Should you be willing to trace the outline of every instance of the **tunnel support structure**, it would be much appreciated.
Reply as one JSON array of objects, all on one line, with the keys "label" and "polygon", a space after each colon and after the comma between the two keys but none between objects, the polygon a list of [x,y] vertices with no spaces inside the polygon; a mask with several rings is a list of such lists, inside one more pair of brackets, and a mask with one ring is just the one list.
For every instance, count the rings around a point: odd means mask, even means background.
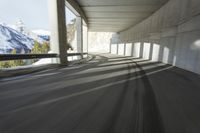
[{"label": "tunnel support structure", "polygon": [[125,57],[127,53],[126,52],[126,45],[128,44],[124,43],[124,55]]},{"label": "tunnel support structure", "polygon": [[132,42],[131,47],[131,55],[133,58],[134,54],[134,42]]},{"label": "tunnel support structure", "polygon": [[57,53],[59,56],[59,58],[52,59],[52,63],[66,64],[67,62],[67,43],[66,26],[65,9],[65,0],[48,0],[49,8],[49,20],[50,24],[51,34],[50,46],[52,53]]},{"label": "tunnel support structure", "polygon": [[76,18],[77,35],[77,51],[78,53],[82,53],[81,56],[82,59],[83,57],[83,27],[82,18],[78,16]]},{"label": "tunnel support structure", "polygon": [[143,53],[144,47],[144,43],[143,41],[140,45],[140,49],[139,56],[141,58],[143,58]]}]

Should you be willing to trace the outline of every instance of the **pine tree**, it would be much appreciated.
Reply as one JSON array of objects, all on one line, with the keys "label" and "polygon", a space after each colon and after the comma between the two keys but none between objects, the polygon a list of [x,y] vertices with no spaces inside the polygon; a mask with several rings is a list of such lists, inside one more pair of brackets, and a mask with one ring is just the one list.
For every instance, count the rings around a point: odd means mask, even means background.
[{"label": "pine tree", "polygon": [[9,68],[10,66],[9,62],[7,61],[1,61],[0,64],[0,68]]},{"label": "pine tree", "polygon": [[[20,66],[24,65],[24,64],[23,60],[11,60],[13,61],[9,61],[9,66],[12,67]],[[16,49],[13,49],[11,53],[12,54],[17,54],[17,53]]]},{"label": "pine tree", "polygon": [[34,54],[41,54],[41,50],[42,52],[40,44],[36,41],[34,43],[34,48],[33,48],[31,53]]},{"label": "pine tree", "polygon": [[45,54],[49,52],[48,51],[50,50],[49,44],[46,42],[45,41],[42,45],[41,49],[41,53]]}]

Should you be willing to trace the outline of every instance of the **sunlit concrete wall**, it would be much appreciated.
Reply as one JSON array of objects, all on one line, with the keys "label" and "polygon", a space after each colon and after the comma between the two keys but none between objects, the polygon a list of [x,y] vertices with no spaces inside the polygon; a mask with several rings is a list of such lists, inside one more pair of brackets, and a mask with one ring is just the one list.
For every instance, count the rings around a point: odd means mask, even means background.
[{"label": "sunlit concrete wall", "polygon": [[126,43],[125,46],[125,56],[132,56],[132,43]]},{"label": "sunlit concrete wall", "polygon": [[146,43],[142,44],[144,45],[143,49],[143,53],[142,57],[145,59],[150,59],[150,49],[151,43],[144,42]]},{"label": "sunlit concrete wall", "polygon": [[121,43],[119,44],[118,45],[118,54],[120,55],[124,55],[124,52],[125,44]]},{"label": "sunlit concrete wall", "polygon": [[117,54],[117,44],[112,44],[111,47],[111,54]]},{"label": "sunlit concrete wall", "polygon": [[137,42],[133,43],[133,54],[132,52],[133,57],[139,58],[140,56],[141,42]]},{"label": "sunlit concrete wall", "polygon": [[[151,59],[155,61],[161,61],[165,63],[171,64],[181,68],[195,72],[200,74],[200,7],[200,0],[171,0],[152,15],[137,25],[128,29],[128,30],[121,32],[114,37],[115,43],[119,43],[134,42],[134,48],[137,43],[137,47],[141,47],[139,55],[147,59],[147,58]],[[138,49],[133,48],[133,56],[138,57]]]}]

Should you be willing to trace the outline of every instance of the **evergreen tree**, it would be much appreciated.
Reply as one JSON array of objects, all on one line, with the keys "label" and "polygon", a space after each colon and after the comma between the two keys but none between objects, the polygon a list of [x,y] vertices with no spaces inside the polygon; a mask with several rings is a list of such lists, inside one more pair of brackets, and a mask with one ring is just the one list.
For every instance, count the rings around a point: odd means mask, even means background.
[{"label": "evergreen tree", "polygon": [[[23,60],[11,60],[13,61],[9,61],[9,66],[12,67],[20,66],[24,65],[24,64]],[[17,54],[17,53],[16,49],[13,49],[11,53],[12,54]]]},{"label": "evergreen tree", "polygon": [[[9,61],[9,63],[10,67],[14,67],[17,66],[16,61],[17,60],[11,60],[13,61]],[[11,52],[11,54],[16,54],[17,53],[16,49],[13,49]]]},{"label": "evergreen tree", "polygon": [[41,54],[41,48],[40,44],[36,41],[34,43],[34,48],[33,48],[31,53],[34,54]]},{"label": "evergreen tree", "polygon": [[[48,53],[48,52],[50,49],[49,43],[48,42],[44,42],[41,46],[36,40],[34,43],[34,47],[31,52],[33,54],[43,54]],[[11,60],[13,61],[0,62],[0,68],[6,68],[20,66],[24,65],[26,63],[22,60]],[[11,52],[11,54],[17,54],[17,50],[15,49],[14,48]],[[39,59],[33,59],[33,62],[35,62]]]},{"label": "evergreen tree", "polygon": [[0,64],[0,68],[9,68],[10,66],[10,65],[8,61],[4,62],[6,61],[1,61]]},{"label": "evergreen tree", "polygon": [[49,43],[45,42],[42,44],[41,51],[41,53],[46,53],[44,54],[48,53],[49,49],[50,51]]}]

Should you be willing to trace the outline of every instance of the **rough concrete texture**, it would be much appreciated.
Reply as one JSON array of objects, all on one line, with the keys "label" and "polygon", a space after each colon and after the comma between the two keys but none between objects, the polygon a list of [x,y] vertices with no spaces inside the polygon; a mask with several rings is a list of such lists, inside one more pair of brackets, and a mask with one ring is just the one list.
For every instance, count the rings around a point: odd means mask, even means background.
[{"label": "rough concrete texture", "polygon": [[[80,6],[83,10],[87,18],[87,19],[89,26],[89,31],[93,31],[94,32],[98,31],[105,32],[118,32],[123,30],[131,26],[135,25],[150,15],[157,10],[169,0],[76,0]],[[70,2],[71,1],[76,1],[74,0],[66,0]]]},{"label": "rough concrete texture", "polygon": [[98,54],[92,56],[91,60],[82,64],[65,67],[55,67],[27,75],[10,78],[0,78],[0,133],[200,133],[200,115],[199,111],[200,91],[200,75],[196,74],[159,62],[150,61],[138,58],[112,55],[108,54]]},{"label": "rough concrete texture", "polygon": [[[199,9],[200,4],[200,0],[171,0],[149,17],[137,25],[128,29],[128,30],[121,32],[114,36],[116,38],[111,38],[119,43],[124,43],[129,42],[136,43],[141,42],[144,46],[141,54],[140,50],[140,56],[142,55],[143,58],[148,58],[149,53],[149,58],[155,61],[159,61],[177,66],[178,67],[200,74],[200,62],[199,64],[200,56],[200,7]],[[136,58],[138,53],[131,54]],[[151,48],[148,48],[149,43],[152,45]]]}]

